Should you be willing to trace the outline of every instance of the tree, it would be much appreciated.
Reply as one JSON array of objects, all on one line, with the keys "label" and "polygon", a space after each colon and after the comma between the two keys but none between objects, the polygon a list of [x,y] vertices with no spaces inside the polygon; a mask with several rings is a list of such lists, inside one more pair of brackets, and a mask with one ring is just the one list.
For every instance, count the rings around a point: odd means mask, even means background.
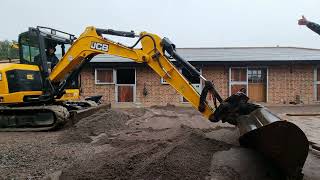
[{"label": "tree", "polygon": [[12,45],[17,43],[14,41],[10,42],[7,40],[4,41],[0,41],[0,60],[7,59],[18,59],[19,57],[19,50]]}]

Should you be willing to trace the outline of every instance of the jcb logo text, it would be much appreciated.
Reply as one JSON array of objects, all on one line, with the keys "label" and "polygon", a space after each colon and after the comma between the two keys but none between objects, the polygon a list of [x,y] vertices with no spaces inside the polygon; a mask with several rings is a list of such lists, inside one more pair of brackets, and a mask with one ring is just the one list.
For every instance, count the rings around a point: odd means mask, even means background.
[{"label": "jcb logo text", "polygon": [[108,51],[108,47],[110,47],[106,44],[104,44],[96,42],[91,42],[91,49],[101,50],[102,51],[106,51],[107,52]]}]

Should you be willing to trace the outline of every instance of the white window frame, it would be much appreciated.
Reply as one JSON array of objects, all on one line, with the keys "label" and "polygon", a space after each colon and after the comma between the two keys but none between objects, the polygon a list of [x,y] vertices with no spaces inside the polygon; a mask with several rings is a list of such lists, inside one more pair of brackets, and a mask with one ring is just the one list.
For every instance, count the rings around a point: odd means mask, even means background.
[{"label": "white window frame", "polygon": [[165,81],[163,77],[160,78],[160,83],[164,85],[169,85],[169,83]]},{"label": "white window frame", "polygon": [[[116,73],[115,69],[111,68],[95,68],[95,84],[98,85],[104,85],[115,84],[116,80]],[[113,82],[98,82],[97,79],[97,71],[100,70],[112,70],[113,72],[113,79],[112,77]]]},{"label": "white window frame", "polygon": [[[234,85],[246,85],[246,90],[247,96],[249,96],[248,87],[248,67],[229,67],[229,96],[233,95],[231,93],[231,86]],[[231,81],[232,75],[232,68],[235,69],[246,69],[246,81]]]},{"label": "white window frame", "polygon": [[[130,68],[132,67],[125,68],[127,67],[123,67],[115,69],[114,70],[115,76],[113,77],[115,77],[114,81],[115,85],[115,102],[118,103],[136,103],[136,93],[137,77],[137,73],[136,68]],[[135,73],[135,80],[134,84],[117,84],[117,80],[116,73],[117,75],[116,71],[119,69],[133,69]],[[119,102],[118,99],[118,87],[121,86],[133,86],[133,101],[131,102]]]}]

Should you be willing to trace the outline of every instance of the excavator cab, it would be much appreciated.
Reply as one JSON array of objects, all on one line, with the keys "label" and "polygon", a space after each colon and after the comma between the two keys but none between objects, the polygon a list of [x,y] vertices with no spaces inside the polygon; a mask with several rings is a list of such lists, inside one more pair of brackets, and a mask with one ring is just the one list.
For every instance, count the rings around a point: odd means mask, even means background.
[{"label": "excavator cab", "polygon": [[[55,48],[54,56],[56,56],[58,60],[62,58],[75,39],[76,39],[74,35],[51,28],[38,26],[37,28],[29,28],[29,30],[20,34],[18,40],[19,46],[20,64],[24,64],[35,65],[39,67],[40,74],[42,80],[37,82],[42,83],[42,87],[44,91],[48,90],[47,84],[44,83],[48,77],[55,65],[50,62],[47,55],[49,48]],[[64,95],[59,100],[76,100],[80,98],[80,90],[79,76],[76,76],[68,82],[67,87]]]},{"label": "excavator cab", "polygon": [[57,51],[54,52],[58,59],[61,59],[64,55],[68,47],[70,47],[74,40],[75,40],[75,36],[71,34],[54,29],[45,27],[38,26],[37,28],[31,28],[26,32],[20,34],[18,42],[19,44],[19,48],[20,60],[21,64],[27,64],[38,65],[42,72],[45,77],[52,71],[50,62],[47,58],[47,51],[49,48],[53,48]]},{"label": "excavator cab", "polygon": [[[58,126],[63,122],[67,120],[70,115],[69,109],[77,109],[81,108],[81,104],[88,106],[85,102],[79,102],[80,94],[78,76],[76,76],[68,82],[63,94],[58,98],[51,97],[46,100],[38,99],[52,91],[52,84],[48,83],[48,79],[53,67],[47,59],[46,51],[49,47],[57,49],[56,54],[60,59],[65,53],[67,48],[71,46],[75,38],[73,35],[49,28],[41,27],[29,28],[29,30],[20,34],[18,39],[20,62],[19,64],[11,63],[6,63],[0,64],[0,73],[1,77],[0,82],[0,131],[38,131],[52,129]],[[51,105],[45,106],[47,104]]]}]

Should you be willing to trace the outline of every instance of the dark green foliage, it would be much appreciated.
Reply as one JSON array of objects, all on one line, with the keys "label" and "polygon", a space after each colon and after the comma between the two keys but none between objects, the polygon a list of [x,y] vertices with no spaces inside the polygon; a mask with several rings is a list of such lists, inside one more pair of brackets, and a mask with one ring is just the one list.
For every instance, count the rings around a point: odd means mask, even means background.
[{"label": "dark green foliage", "polygon": [[12,43],[7,40],[3,41],[0,41],[0,60],[7,59],[19,59],[19,50],[16,48],[12,47],[12,44],[17,42],[12,42]]}]

